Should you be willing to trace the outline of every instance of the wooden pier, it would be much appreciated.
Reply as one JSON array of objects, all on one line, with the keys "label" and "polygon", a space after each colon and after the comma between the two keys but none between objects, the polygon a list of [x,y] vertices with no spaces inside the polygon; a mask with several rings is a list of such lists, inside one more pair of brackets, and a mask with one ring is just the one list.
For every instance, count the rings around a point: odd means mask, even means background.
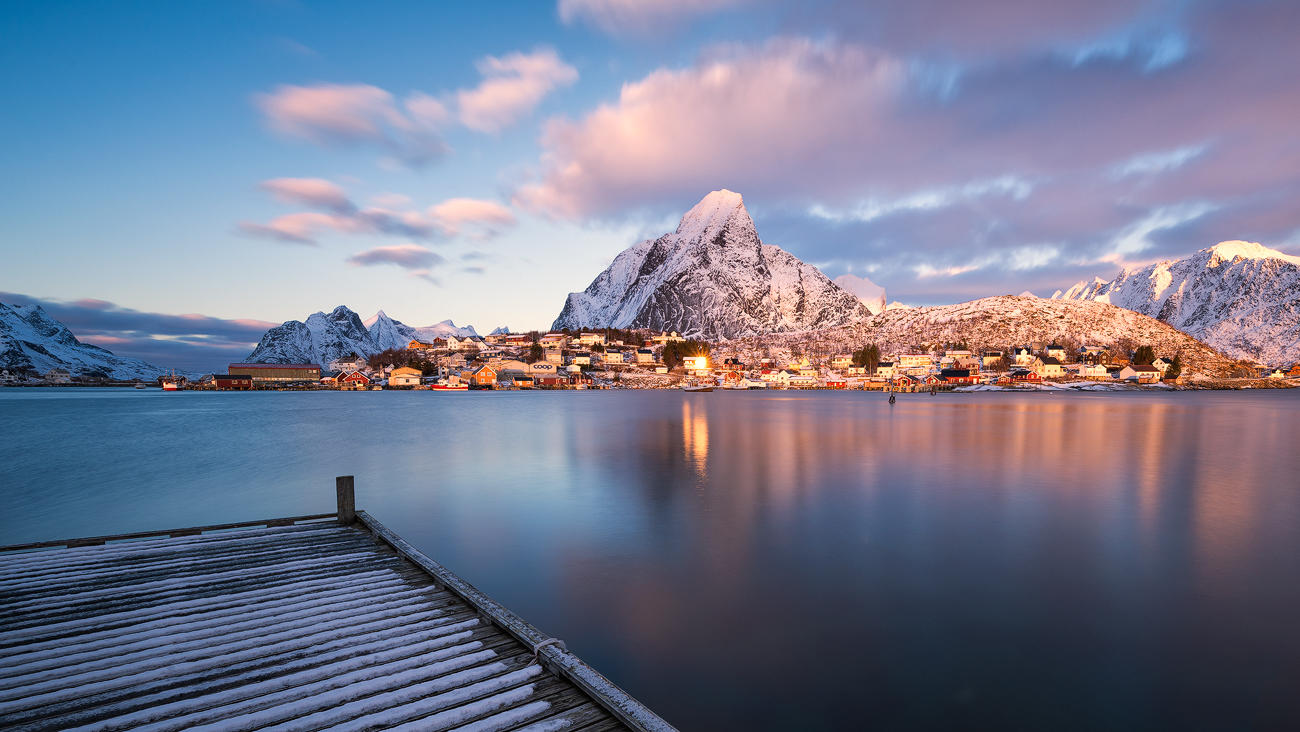
[{"label": "wooden pier", "polygon": [[673,730],[668,724],[549,637],[432,560],[354,505],[352,477],[337,479],[337,513],[0,547],[0,730],[172,730],[375,730]]}]

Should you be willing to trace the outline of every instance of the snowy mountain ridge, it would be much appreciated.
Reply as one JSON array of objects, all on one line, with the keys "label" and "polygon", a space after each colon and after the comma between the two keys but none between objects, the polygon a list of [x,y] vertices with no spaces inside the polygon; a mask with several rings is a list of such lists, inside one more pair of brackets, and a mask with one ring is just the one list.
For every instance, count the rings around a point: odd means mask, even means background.
[{"label": "snowy mountain ridge", "polygon": [[1248,241],[1225,241],[1180,260],[1166,260],[1143,267],[1126,269],[1111,281],[1096,277],[1090,282],[1084,281],[1054,295],[1053,299],[1109,303],[1157,318],[1234,357],[1258,361],[1271,366],[1286,366],[1300,359],[1300,258]]},{"label": "snowy mountain ridge", "polygon": [[683,216],[676,231],[626,248],[583,292],[570,293],[552,328],[646,328],[678,332],[686,336],[712,340],[765,333],[791,331],[840,325],[871,316],[867,306],[816,269],[778,247],[761,242],[740,194],[724,189],[709,193]]},{"label": "snowy mountain ridge", "polygon": [[252,363],[314,363],[323,366],[352,354],[367,357],[386,350],[405,348],[411,340],[431,341],[439,337],[478,338],[473,326],[458,327],[450,320],[423,327],[413,327],[393,319],[381,310],[365,322],[351,309],[341,305],[329,313],[316,312],[304,321],[288,321],[267,331],[246,361]]},{"label": "snowy mountain ridge", "polygon": [[117,380],[154,379],[169,372],[162,368],[138,359],[120,357],[103,348],[79,341],[65,325],[51,317],[39,305],[11,305],[0,303],[0,369],[43,373],[56,368],[66,370],[72,375],[82,375],[98,372]]},{"label": "snowy mountain ridge", "polygon": [[1082,302],[1007,295],[985,298],[953,305],[892,309],[852,325],[814,331],[745,338],[723,343],[714,349],[716,359],[733,354],[750,363],[769,354],[780,361],[798,354],[823,357],[849,353],[873,342],[887,355],[929,350],[960,342],[977,352],[987,349],[1005,349],[1023,344],[1056,342],[1110,347],[1117,344],[1150,345],[1162,356],[1181,354],[1187,375],[1222,375],[1231,371],[1234,362],[1200,341],[1152,317],[1101,302]]}]

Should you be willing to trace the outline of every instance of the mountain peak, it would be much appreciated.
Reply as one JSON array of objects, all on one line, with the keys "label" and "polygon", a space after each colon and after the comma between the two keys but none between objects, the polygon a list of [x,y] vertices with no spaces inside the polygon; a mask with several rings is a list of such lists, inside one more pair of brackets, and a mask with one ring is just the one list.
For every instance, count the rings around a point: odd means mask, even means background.
[{"label": "mountain peak", "polygon": [[686,336],[716,340],[759,333],[804,330],[843,324],[870,316],[870,310],[853,294],[836,285],[820,271],[775,246],[762,243],[739,194],[725,189],[709,193],[683,217],[676,232],[636,244],[622,252],[583,292],[570,294],[552,328],[645,328],[676,331]]},{"label": "mountain peak", "polygon": [[724,188],[709,193],[703,198],[683,216],[676,231],[678,235],[688,239],[695,239],[712,232],[720,231],[733,222],[749,230],[754,230],[754,225],[744,205],[742,195]]},{"label": "mountain peak", "polygon": [[1210,254],[1207,266],[1213,267],[1224,261],[1230,262],[1239,257],[1245,259],[1280,259],[1300,266],[1300,257],[1291,256],[1257,243],[1238,240],[1230,240],[1218,243],[1204,250]]}]

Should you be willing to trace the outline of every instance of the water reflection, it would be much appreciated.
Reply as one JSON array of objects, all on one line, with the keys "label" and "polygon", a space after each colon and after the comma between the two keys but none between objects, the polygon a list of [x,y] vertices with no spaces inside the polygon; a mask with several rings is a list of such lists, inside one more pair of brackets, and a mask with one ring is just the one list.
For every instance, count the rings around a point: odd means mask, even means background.
[{"label": "water reflection", "polygon": [[1300,493],[1297,489],[1300,394],[1052,395],[901,395],[892,409],[880,394],[710,393],[473,394],[440,400],[430,393],[160,395],[157,400],[82,395],[54,400],[5,393],[0,449],[11,507],[26,520],[1,527],[7,542],[329,510],[333,475],[357,473],[359,502],[417,545],[582,654],[684,729],[772,729],[948,727],[1015,728],[1295,728],[1300,716],[1290,683],[1300,675]]}]

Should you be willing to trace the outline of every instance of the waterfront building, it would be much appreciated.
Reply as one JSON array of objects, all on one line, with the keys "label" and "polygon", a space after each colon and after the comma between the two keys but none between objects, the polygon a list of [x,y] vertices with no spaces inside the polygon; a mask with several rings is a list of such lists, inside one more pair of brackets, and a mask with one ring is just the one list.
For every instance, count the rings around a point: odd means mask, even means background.
[{"label": "waterfront building", "polygon": [[214,387],[219,390],[249,390],[253,388],[253,380],[251,376],[246,374],[213,374],[212,381]]},{"label": "waterfront building", "polygon": [[317,364],[281,364],[259,363],[231,363],[228,367],[228,373],[235,374],[245,374],[251,377],[255,384],[260,383],[320,381],[321,373],[321,367]]},{"label": "waterfront building", "polygon": [[400,367],[392,370],[388,377],[388,384],[391,386],[415,386],[419,385],[423,372],[419,369],[408,367]]}]

